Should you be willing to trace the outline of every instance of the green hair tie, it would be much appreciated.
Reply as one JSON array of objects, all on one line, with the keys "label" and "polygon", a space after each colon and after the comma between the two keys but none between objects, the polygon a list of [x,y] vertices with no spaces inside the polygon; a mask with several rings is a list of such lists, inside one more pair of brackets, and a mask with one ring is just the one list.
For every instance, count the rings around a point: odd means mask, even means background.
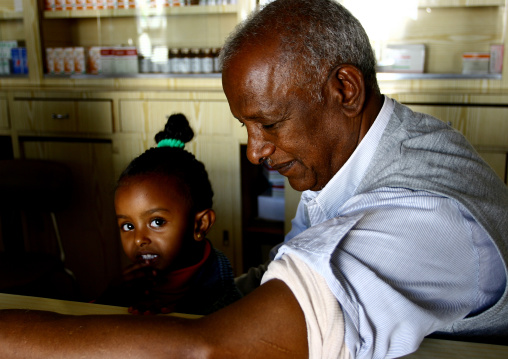
[{"label": "green hair tie", "polygon": [[178,139],[174,139],[170,138],[172,139],[164,139],[158,142],[157,147],[169,147],[180,148],[184,148],[185,144],[184,142]]}]

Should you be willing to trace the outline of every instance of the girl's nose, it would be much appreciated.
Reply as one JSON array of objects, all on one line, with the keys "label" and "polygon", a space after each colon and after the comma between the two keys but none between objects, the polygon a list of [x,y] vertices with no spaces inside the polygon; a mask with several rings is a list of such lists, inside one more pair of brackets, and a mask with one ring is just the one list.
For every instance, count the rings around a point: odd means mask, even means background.
[{"label": "girl's nose", "polygon": [[135,244],[139,247],[142,247],[151,243],[150,239],[147,237],[141,234],[142,235],[137,236],[135,240]]}]

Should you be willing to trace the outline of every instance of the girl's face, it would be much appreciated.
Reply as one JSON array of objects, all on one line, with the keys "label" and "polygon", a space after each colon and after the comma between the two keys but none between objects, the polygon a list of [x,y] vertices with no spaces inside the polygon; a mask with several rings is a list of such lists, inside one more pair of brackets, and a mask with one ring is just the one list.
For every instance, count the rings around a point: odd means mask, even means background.
[{"label": "girl's face", "polygon": [[193,243],[194,216],[192,215],[190,203],[186,198],[177,179],[173,177],[152,175],[148,176],[136,176],[129,178],[116,190],[115,199],[115,209],[123,247],[126,254],[132,262],[141,262],[150,261],[150,266],[160,270],[176,267],[176,262],[183,260],[177,257],[186,243]]}]

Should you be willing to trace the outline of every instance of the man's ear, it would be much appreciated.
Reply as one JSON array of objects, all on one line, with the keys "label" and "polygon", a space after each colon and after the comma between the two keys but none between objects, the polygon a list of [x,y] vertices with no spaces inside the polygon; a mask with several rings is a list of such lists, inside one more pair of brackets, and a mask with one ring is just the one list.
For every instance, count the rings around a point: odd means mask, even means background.
[{"label": "man's ear", "polygon": [[359,115],[362,112],[365,102],[366,93],[364,77],[361,71],[355,66],[347,64],[342,64],[334,68],[328,80],[328,90],[341,107],[344,114],[349,118],[353,118]]},{"label": "man's ear", "polygon": [[194,229],[194,238],[196,241],[200,241],[204,239],[209,231],[213,225],[216,217],[215,213],[213,209],[206,209],[195,214]]}]

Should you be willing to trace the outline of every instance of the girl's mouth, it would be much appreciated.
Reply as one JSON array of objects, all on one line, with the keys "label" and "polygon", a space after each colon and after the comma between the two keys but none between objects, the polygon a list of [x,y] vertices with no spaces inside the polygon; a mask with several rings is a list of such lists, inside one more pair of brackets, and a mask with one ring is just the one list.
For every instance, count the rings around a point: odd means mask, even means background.
[{"label": "girl's mouth", "polygon": [[159,255],[151,253],[145,253],[141,254],[138,254],[137,257],[139,262],[146,262],[152,264],[156,262],[159,257]]}]

